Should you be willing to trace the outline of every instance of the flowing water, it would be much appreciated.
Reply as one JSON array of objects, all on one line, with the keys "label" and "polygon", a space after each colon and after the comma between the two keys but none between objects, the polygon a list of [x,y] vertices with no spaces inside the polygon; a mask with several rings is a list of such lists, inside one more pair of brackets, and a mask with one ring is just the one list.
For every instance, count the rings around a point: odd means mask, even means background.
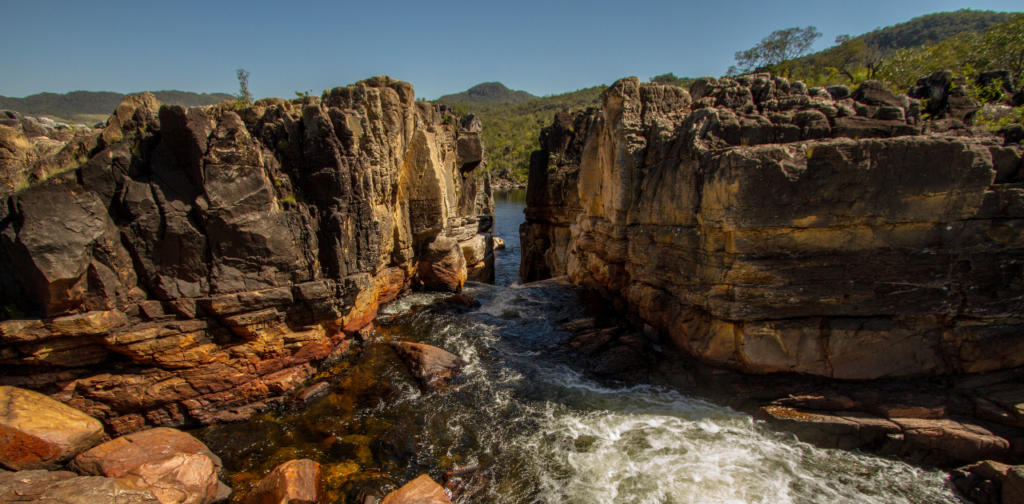
[{"label": "flowing water", "polygon": [[[899,461],[843,451],[818,449],[768,429],[748,415],[687,395],[686,391],[647,385],[610,385],[596,382],[570,365],[553,346],[568,336],[559,326],[567,320],[604,314],[575,288],[550,284],[521,286],[515,283],[519,264],[518,226],[522,221],[523,193],[496,195],[496,235],[505,239],[508,249],[497,254],[497,286],[471,284],[466,290],[484,305],[468,313],[428,306],[443,295],[411,294],[384,308],[373,336],[354,346],[346,359],[317,377],[332,384],[331,394],[309,403],[258,415],[246,423],[212,426],[197,433],[223,460],[238,496],[278,464],[294,458],[311,458],[322,463],[332,502],[352,503],[360,490],[388,491],[425,472],[439,482],[446,471],[465,467],[480,468],[474,479],[454,501],[466,503],[912,503],[957,502],[942,472],[912,467]],[[429,343],[461,356],[468,363],[459,388],[427,394],[421,391],[386,343],[392,339]]]}]

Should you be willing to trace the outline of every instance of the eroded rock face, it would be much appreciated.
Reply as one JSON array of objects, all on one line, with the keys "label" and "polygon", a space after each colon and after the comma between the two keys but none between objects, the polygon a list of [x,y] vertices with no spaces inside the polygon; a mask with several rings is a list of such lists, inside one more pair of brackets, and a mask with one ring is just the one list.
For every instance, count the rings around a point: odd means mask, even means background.
[{"label": "eroded rock face", "polygon": [[[115,436],[155,425],[172,427],[240,419],[279,402],[315,373],[318,363],[347,349],[348,340],[368,328],[379,307],[413,285],[457,292],[468,278],[485,281],[494,261],[489,247],[493,210],[489,178],[476,170],[483,155],[479,120],[460,121],[445,108],[416,102],[411,84],[380,77],[293,101],[270,99],[241,110],[229,103],[208,107],[163,106],[149,94],[126,98],[103,128],[88,138],[68,135],[64,149],[43,155],[23,126],[0,130],[0,175],[13,174],[0,214],[0,300],[21,318],[0,322],[0,383],[39,390],[102,420]],[[58,173],[38,169],[43,165],[72,169]]]},{"label": "eroded rock face", "polygon": [[36,502],[48,504],[161,504],[174,501],[162,501],[157,499],[150,490],[134,488],[126,482],[104,477],[79,477],[73,473],[65,471],[28,470],[16,472],[0,472],[0,502]]},{"label": "eroded rock face", "polygon": [[1023,225],[1024,191],[1020,186],[1021,149],[953,119],[923,122],[917,99],[893,94],[877,83],[867,81],[848,97],[841,90],[807,89],[780,78],[762,74],[698,81],[689,90],[623,78],[605,92],[602,110],[556,115],[532,158],[525,224],[520,228],[525,282],[568,274],[572,281],[617,299],[681,348],[704,361],[753,373],[794,372],[849,379],[989,371],[1024,365],[1024,324],[1019,317],[1024,307],[1024,243],[1015,229]]},{"label": "eroded rock face", "polygon": [[0,385],[0,465],[13,470],[57,469],[73,457],[97,444],[104,436],[103,426],[99,421],[75,409],[36,392]]}]

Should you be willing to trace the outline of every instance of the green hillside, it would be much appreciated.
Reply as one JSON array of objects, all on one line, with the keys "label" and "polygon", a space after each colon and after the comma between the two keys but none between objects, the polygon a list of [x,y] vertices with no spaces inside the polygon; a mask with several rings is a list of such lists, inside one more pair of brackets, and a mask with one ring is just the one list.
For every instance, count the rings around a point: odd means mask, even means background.
[{"label": "green hillside", "polygon": [[482,104],[512,104],[525,102],[537,98],[536,96],[524,91],[511,90],[499,82],[486,82],[474,86],[468,90],[460,93],[442,96],[434,102],[443,103]]},{"label": "green hillside", "polygon": [[[0,109],[14,110],[24,114],[35,116],[46,116],[73,122],[86,122],[90,123],[105,119],[115,110],[125,95],[112,92],[73,91],[65,94],[41,93],[22,98],[0,97]],[[201,94],[171,90],[169,91],[157,91],[153,93],[162,103],[189,106],[210,105],[235,98],[231,95],[223,93]]]},{"label": "green hillside", "polygon": [[[791,80],[802,80],[812,87],[833,84],[855,84],[871,78],[881,78],[886,71],[892,70],[895,55],[901,51],[919,51],[953,39],[973,36],[984,32],[994,26],[1006,23],[1011,19],[1012,13],[963,9],[958,11],[934,13],[914,18],[909,21],[869,32],[855,37],[841,36],[831,48],[763,68],[773,74],[789,76]],[[898,86],[905,86],[901,81]]]},{"label": "green hillside", "polygon": [[578,110],[591,106],[600,106],[600,95],[608,86],[602,85],[567,93],[533,99],[519,103],[474,103],[451,98],[467,94],[446,95],[433,102],[451,107],[462,113],[474,113],[483,121],[483,137],[486,147],[488,168],[495,176],[525,183],[528,176],[530,152],[538,148],[537,143],[541,128],[550,124],[556,112],[564,109]]}]

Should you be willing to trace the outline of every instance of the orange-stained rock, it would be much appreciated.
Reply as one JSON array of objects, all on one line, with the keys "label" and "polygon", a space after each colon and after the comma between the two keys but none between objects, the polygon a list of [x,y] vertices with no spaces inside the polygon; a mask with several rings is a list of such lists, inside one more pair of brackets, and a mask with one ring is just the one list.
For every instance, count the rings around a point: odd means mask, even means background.
[{"label": "orange-stained rock", "polygon": [[150,490],[162,504],[212,504],[216,499],[219,487],[217,476],[217,469],[210,458],[204,455],[181,453],[177,453],[149,461],[129,470],[117,479],[131,487]]},{"label": "orange-stained rock", "polygon": [[455,373],[466,364],[461,358],[442,349],[430,345],[407,342],[390,342],[391,346],[399,357],[404,361],[410,372],[420,383],[426,389],[436,389],[448,384]]},{"label": "orange-stained rock", "polygon": [[65,471],[28,470],[16,472],[0,472],[0,502],[6,503],[17,502],[34,502],[42,504],[156,504],[160,503],[150,490],[132,488],[130,483],[103,477],[80,477],[71,472]]},{"label": "orange-stained rock", "polygon": [[115,328],[125,325],[128,321],[126,315],[117,309],[107,311],[91,311],[86,313],[57,318],[49,322],[50,330],[54,335],[73,336],[100,335],[104,334]]},{"label": "orange-stained rock", "polygon": [[269,475],[262,479],[244,499],[245,504],[320,504],[325,498],[324,483],[319,463],[306,459],[288,461],[276,467]]},{"label": "orange-stained rock", "polygon": [[215,468],[219,471],[222,465],[220,458],[214,454],[200,441],[188,434],[172,428],[159,427],[152,429],[133,433],[96,446],[78,455],[71,463],[71,468],[82,474],[112,477],[120,477],[132,469],[152,461],[168,457],[178,453],[204,455],[211,460]]},{"label": "orange-stained rock", "polygon": [[380,504],[452,504],[444,489],[430,478],[427,474],[423,474],[388,495],[383,500]]},{"label": "orange-stained rock", "polygon": [[13,470],[36,469],[56,469],[81,452],[99,443],[104,434],[103,427],[99,421],[78,410],[38,393],[8,386],[0,386],[0,464]]}]

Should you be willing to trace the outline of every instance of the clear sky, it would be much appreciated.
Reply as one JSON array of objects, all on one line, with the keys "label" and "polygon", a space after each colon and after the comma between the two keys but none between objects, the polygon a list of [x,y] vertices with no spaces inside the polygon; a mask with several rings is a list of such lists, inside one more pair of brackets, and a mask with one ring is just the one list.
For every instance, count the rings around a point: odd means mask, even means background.
[{"label": "clear sky", "polygon": [[680,76],[722,75],[733,62],[733,53],[751,47],[775,29],[814,25],[824,34],[814,49],[826,48],[840,34],[854,35],[930,13],[965,8],[1005,11],[1024,11],[1022,0],[862,0],[851,2],[701,0],[697,1],[424,1],[249,1],[243,2],[176,0],[94,1],[0,0],[0,95],[20,97],[45,91],[61,93],[76,90],[128,92],[171,89],[199,92],[237,92],[236,68],[250,71],[250,89],[257,98],[271,96],[293,97],[295,91],[326,89],[376,75],[387,75],[413,83],[418,97],[432,98],[464,90],[481,82],[494,81],[538,95],[554,94],[611,82],[631,74],[645,79],[668,71]]}]

